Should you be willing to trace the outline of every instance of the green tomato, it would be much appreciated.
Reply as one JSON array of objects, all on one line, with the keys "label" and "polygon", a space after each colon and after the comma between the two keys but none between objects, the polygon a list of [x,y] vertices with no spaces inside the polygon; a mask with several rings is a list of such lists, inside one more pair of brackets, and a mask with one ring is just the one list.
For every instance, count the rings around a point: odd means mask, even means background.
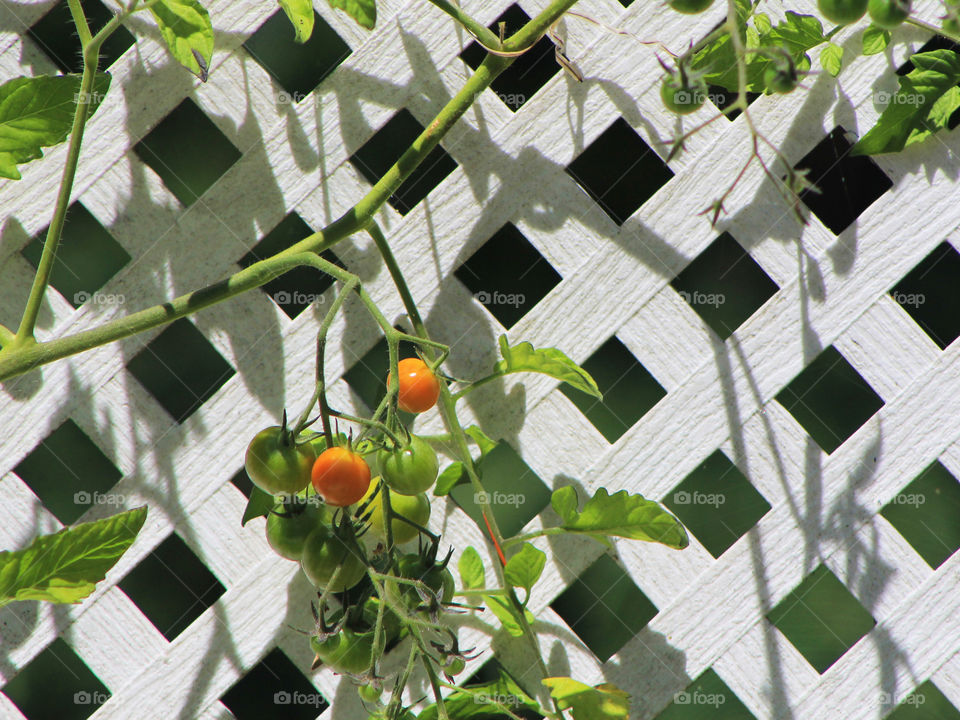
[{"label": "green tomato", "polygon": [[378,702],[382,693],[382,687],[369,683],[365,683],[358,686],[357,688],[359,697],[365,702],[370,703],[374,703]]},{"label": "green tomato", "polygon": [[310,638],[311,647],[321,661],[330,667],[336,672],[357,675],[366,673],[372,667],[372,653],[374,642],[374,632],[359,633],[344,627],[339,633],[321,642],[315,636]]},{"label": "green tomato", "polygon": [[[397,562],[397,572],[402,577],[421,581],[429,588],[440,597],[441,603],[449,603],[453,598],[455,587],[454,579],[449,569],[435,564],[428,564],[419,554],[411,553],[400,557]],[[414,587],[409,585],[402,585],[402,592],[409,601],[410,607],[415,607],[421,603],[420,595]]]},{"label": "green tomato", "polygon": [[279,555],[287,559],[299,561],[308,536],[320,525],[329,522],[327,510],[315,501],[309,502],[284,504],[278,502],[268,514],[266,524],[266,538],[272,549]]},{"label": "green tomato", "polygon": [[661,98],[665,106],[674,113],[682,115],[694,112],[702,106],[707,96],[707,86],[703,80],[683,83],[678,75],[664,77],[661,87]]},{"label": "green tomato", "polygon": [[[333,592],[341,592],[354,586],[362,580],[366,573],[366,564],[360,547],[353,541],[345,541],[324,525],[320,525],[306,538],[301,557],[301,566],[308,579],[318,588],[329,589]],[[331,585],[331,580],[338,567],[340,571],[335,582]]]},{"label": "green tomato", "polygon": [[466,664],[462,658],[458,657],[452,657],[444,667],[444,672],[450,676],[456,676],[464,671]]},{"label": "green tomato", "polygon": [[[394,515],[402,515],[417,524],[425,527],[430,517],[430,500],[426,494],[406,495],[390,493],[391,509]],[[383,490],[381,489],[362,513],[364,517],[369,513],[372,532],[382,540],[386,540],[386,525],[383,515]],[[394,544],[400,544],[408,542],[418,537],[418,529],[394,516],[391,523]],[[374,479],[365,494],[357,504],[354,511],[363,506],[374,492],[378,484],[378,479]]]},{"label": "green tomato", "polygon": [[836,24],[841,25],[846,25],[857,21],[864,15],[867,9],[868,0],[818,0],[818,6],[820,11],[827,19]]},{"label": "green tomato", "polygon": [[713,0],[668,0],[668,3],[673,10],[685,14],[697,14],[702,12],[711,6]]},{"label": "green tomato", "polygon": [[771,91],[775,93],[785,94],[793,91],[796,87],[798,83],[798,76],[795,67],[792,62],[776,60],[769,63],[764,72],[763,78],[765,86]]},{"label": "green tomato", "polygon": [[393,492],[405,495],[415,495],[426,491],[435,483],[438,474],[439,463],[436,453],[427,441],[415,435],[411,435],[410,443],[406,448],[394,450],[381,450],[377,455],[378,464],[383,479]]},{"label": "green tomato", "polygon": [[911,11],[911,0],[868,0],[868,12],[874,25],[884,29],[891,30],[899,26],[909,15]]},{"label": "green tomato", "polygon": [[295,445],[287,434],[278,426],[272,426],[264,429],[257,433],[248,446],[245,456],[245,469],[252,482],[263,491],[273,495],[292,495],[302,490],[310,483],[313,464],[316,456],[313,448],[310,444]]},{"label": "green tomato", "polygon": [[[385,636],[385,645],[388,645],[396,639],[403,632],[403,627],[397,615],[390,609],[385,607],[383,617],[382,626]],[[362,608],[361,619],[366,627],[371,629],[375,628],[379,609],[381,602],[379,598],[375,596],[371,596],[364,603]]]}]

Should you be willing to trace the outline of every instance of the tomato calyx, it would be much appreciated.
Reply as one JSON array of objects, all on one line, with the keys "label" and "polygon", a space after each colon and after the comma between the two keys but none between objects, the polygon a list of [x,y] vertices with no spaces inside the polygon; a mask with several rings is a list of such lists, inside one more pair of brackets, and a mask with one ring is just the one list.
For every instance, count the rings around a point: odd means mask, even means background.
[{"label": "tomato calyx", "polygon": [[703,105],[708,95],[708,88],[701,72],[694,71],[687,67],[685,62],[680,61],[674,69],[658,57],[658,61],[667,74],[663,79],[660,92],[662,101],[667,109],[679,115],[685,115],[696,111]]},{"label": "tomato calyx", "polygon": [[764,71],[763,79],[768,93],[785,94],[792,92],[798,86],[800,74],[793,59],[788,52],[779,48],[780,52],[772,52],[770,61]]}]

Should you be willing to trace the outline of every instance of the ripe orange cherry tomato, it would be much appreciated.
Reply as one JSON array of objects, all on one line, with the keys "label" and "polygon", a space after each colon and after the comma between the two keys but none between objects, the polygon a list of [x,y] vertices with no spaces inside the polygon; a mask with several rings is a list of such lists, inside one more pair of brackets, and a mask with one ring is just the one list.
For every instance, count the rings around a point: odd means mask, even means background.
[{"label": "ripe orange cherry tomato", "polygon": [[313,486],[327,504],[342,507],[356,503],[366,492],[370,484],[371,473],[369,467],[361,456],[344,447],[332,447],[321,453],[314,463],[311,476]]},{"label": "ripe orange cherry tomato", "polygon": [[[399,375],[398,406],[401,410],[412,413],[422,413],[435,405],[439,397],[440,391],[440,382],[436,376],[420,358],[407,358],[399,361],[398,366]],[[388,375],[388,386],[392,377]]]}]

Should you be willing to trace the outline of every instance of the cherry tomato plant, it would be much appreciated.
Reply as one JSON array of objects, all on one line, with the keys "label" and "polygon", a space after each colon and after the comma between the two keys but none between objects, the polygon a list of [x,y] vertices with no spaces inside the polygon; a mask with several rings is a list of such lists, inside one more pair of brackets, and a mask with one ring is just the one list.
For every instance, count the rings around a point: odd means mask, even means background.
[{"label": "cherry tomato plant", "polygon": [[[161,326],[258,287],[297,267],[313,267],[337,281],[337,292],[317,330],[314,390],[294,422],[278,407],[279,422],[250,437],[243,463],[255,487],[241,522],[264,515],[266,542],[280,557],[297,564],[317,592],[310,608],[314,623],[307,640],[319,664],[355,679],[364,705],[375,718],[457,718],[485,703],[489,714],[513,718],[526,710],[554,719],[626,718],[629,698],[610,684],[591,688],[568,677],[548,677],[528,604],[549,559],[541,538],[561,534],[582,535],[607,544],[615,537],[683,548],[689,543],[683,525],[657,503],[624,490],[611,494],[603,487],[585,499],[571,485],[556,487],[550,499],[559,523],[525,535],[502,534],[485,489],[481,458],[496,445],[478,426],[463,427],[456,404],[481,385],[511,373],[542,373],[600,398],[594,378],[559,350],[499,338],[500,357],[488,375],[471,381],[452,379],[444,368],[449,348],[431,338],[376,214],[494,79],[546,35],[556,43],[558,61],[578,82],[583,78],[555,29],[559,21],[590,21],[629,40],[639,38],[571,10],[577,0],[554,0],[510,38],[494,33],[449,0],[429,0],[487,50],[486,59],[402,156],[347,213],[284,251],[254,263],[218,283],[76,333],[49,339],[36,337],[36,322],[61,238],[88,118],[110,90],[110,75],[97,69],[103,42],[138,13],[151,15],[174,59],[204,82],[211,67],[214,39],[212,20],[199,0],[127,0],[102,27],[91,29],[80,0],[67,1],[82,47],[83,73],[17,78],[0,85],[0,177],[20,179],[19,166],[42,156],[42,148],[68,141],[63,177],[34,280],[18,329],[0,328],[0,382],[62,358]],[[959,2],[946,2],[940,17],[916,17],[909,0],[818,0],[818,15],[788,9],[775,19],[760,0],[728,0],[720,12],[711,0],[669,0],[658,11],[690,15],[713,11],[724,16],[717,28],[675,53],[662,42],[644,38],[640,52],[655,53],[664,73],[650,79],[666,112],[678,117],[668,160],[683,150],[685,141],[718,118],[741,112],[740,127],[752,137],[752,151],[734,182],[703,211],[716,224],[725,200],[756,161],[802,222],[801,192],[813,186],[754,124],[747,94],[785,95],[804,90],[804,79],[818,72],[838,76],[851,58],[834,40],[858,32],[863,55],[884,51],[904,23],[960,41]],[[959,104],[960,58],[950,49],[913,54],[913,70],[899,78],[900,94],[917,94],[916,101],[892,102],[853,150],[864,155],[898,151],[944,129]],[[324,363],[327,336],[347,297],[357,297],[386,339],[388,369],[383,400],[366,416],[354,416],[327,403]],[[461,648],[458,631],[464,617],[481,615],[528,644],[540,674],[538,687],[521,686],[506,674],[486,686],[459,685],[455,679],[484,648]],[[401,330],[390,322],[356,276],[320,256],[337,243],[362,232],[370,236],[406,310]],[[435,529],[431,511],[460,482],[472,488],[482,522],[478,523],[487,558],[474,546],[463,548],[453,574],[451,547]],[[35,587],[16,573],[32,558],[31,549],[0,555],[0,568],[14,590],[0,602],[31,597],[69,603],[85,597],[109,565],[95,564],[80,591],[70,593]],[[310,38],[315,13],[311,0],[279,0],[300,43]],[[448,433],[441,448],[412,430],[411,416],[438,412]],[[331,2],[368,29],[376,24],[375,1]],[[433,693],[429,700],[409,696],[408,687],[415,671],[425,676]],[[142,526],[144,511],[113,521],[129,536]],[[709,94],[718,88],[735,96],[733,102],[719,110]],[[407,658],[398,671],[384,661],[393,652]],[[38,540],[38,548],[67,541],[60,535]],[[415,348],[416,356],[400,359],[401,341]],[[97,534],[80,526],[73,537]]]}]

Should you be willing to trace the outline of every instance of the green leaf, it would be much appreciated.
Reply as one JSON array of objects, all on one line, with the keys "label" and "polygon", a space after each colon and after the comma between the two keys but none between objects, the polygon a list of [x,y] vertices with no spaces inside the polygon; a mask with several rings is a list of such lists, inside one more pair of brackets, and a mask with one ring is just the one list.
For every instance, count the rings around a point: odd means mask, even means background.
[{"label": "green leaf", "polygon": [[375,0],[329,0],[331,7],[335,8],[342,9],[360,25],[367,29],[373,29],[375,26],[377,13]]},{"label": "green leaf", "polygon": [[[75,75],[25,77],[15,78],[0,85],[0,178],[21,179],[17,166],[43,156],[41,148],[57,145],[65,140],[71,131],[81,86],[81,76]],[[95,78],[92,91],[88,100],[89,116],[95,112],[110,86],[111,75],[99,72]]]},{"label": "green leaf", "polygon": [[[491,611],[500,621],[503,627],[511,636],[520,637],[524,635],[524,630],[520,618],[519,612],[513,604],[506,598],[499,596],[484,596],[484,600]],[[528,610],[524,609],[523,612],[528,623],[532,623],[536,620]]]},{"label": "green leaf", "polygon": [[678,549],[686,547],[689,541],[685,530],[678,520],[655,501],[649,500],[638,494],[630,494],[625,489],[609,495],[605,488],[599,488],[585,505],[582,512],[577,512],[578,500],[576,490],[571,486],[564,486],[554,491],[551,498],[552,506],[562,520],[562,527],[565,531],[586,534],[599,539],[606,536],[613,536],[659,543]]},{"label": "green leaf", "polygon": [[536,372],[545,374],[567,383],[573,387],[602,400],[602,395],[591,375],[574,362],[562,352],[554,348],[535,349],[529,342],[522,342],[510,348],[506,335],[501,335],[499,339],[500,350],[503,359],[494,366],[494,374],[502,375],[517,372]]},{"label": "green leaf", "polygon": [[54,534],[39,537],[24,550],[0,552],[0,607],[12,601],[37,600],[59,603],[77,603],[88,596],[134,541],[146,518],[147,510],[145,506],[106,518],[64,529]]},{"label": "green leaf", "polygon": [[542,682],[550,691],[551,696],[555,699],[560,710],[571,709],[574,720],[624,720],[628,717],[630,695],[615,686],[607,683],[592,687],[568,677],[543,678]]},{"label": "green leaf", "polygon": [[523,543],[519,551],[508,560],[504,569],[504,578],[511,586],[524,588],[528,598],[532,587],[542,574],[546,561],[546,554],[529,543]]},{"label": "green leaf", "polygon": [[448,495],[451,490],[457,485],[464,476],[465,472],[465,468],[462,462],[456,461],[447,466],[440,474],[433,489],[433,495],[438,497]]},{"label": "green leaf", "polygon": [[[507,711],[516,714],[524,710],[529,710],[540,715],[546,714],[533,699],[508,675],[501,670],[499,679],[491,682],[466,687],[453,691],[445,700],[445,706],[450,720],[466,720],[476,718],[506,717],[502,712]],[[424,708],[417,720],[438,720],[438,708],[433,704]]]},{"label": "green leaf", "polygon": [[771,31],[772,27],[769,16],[764,13],[755,13],[753,17],[754,24],[760,36],[766,35]]},{"label": "green leaf", "polygon": [[906,146],[922,141],[937,131],[949,129],[949,121],[953,114],[960,106],[960,87],[953,86],[933,104],[929,114],[922,125],[913,129],[906,142]]},{"label": "green leaf", "polygon": [[926,119],[933,110],[938,100],[960,82],[960,56],[951,50],[935,50],[914,55],[910,58],[916,68],[907,75],[899,78],[900,87],[895,94],[889,94],[889,105],[883,110],[875,125],[853,146],[852,155],[869,155],[902,151],[915,128],[935,131],[936,117],[933,125],[927,126]]},{"label": "green leaf", "polygon": [[497,446],[497,442],[488,437],[477,425],[471,425],[465,429],[465,433],[475,441],[479,447],[481,453],[480,460]]},{"label": "green leaf", "polygon": [[819,58],[821,65],[828,73],[834,77],[838,76],[842,69],[843,49],[839,46],[833,43],[829,43],[821,50]]},{"label": "green leaf", "polygon": [[784,47],[793,56],[797,56],[818,45],[824,41],[823,28],[820,20],[811,15],[803,15],[787,10],[785,20],[781,22],[768,33],[766,45]]},{"label": "green leaf", "polygon": [[472,546],[468,546],[462,554],[458,564],[458,568],[462,583],[465,589],[474,589],[483,587],[485,581],[485,577],[483,561],[477,550]]},{"label": "green leaf", "polygon": [[864,31],[862,36],[863,52],[864,55],[870,55],[882,52],[887,46],[891,38],[891,34],[889,31],[871,24]]},{"label": "green leaf", "polygon": [[245,526],[247,522],[257,517],[265,517],[273,506],[275,502],[275,497],[254,485],[250,495],[243,515],[241,521],[241,526]]},{"label": "green leaf", "polygon": [[214,36],[212,24],[207,11],[197,0],[158,0],[150,6],[150,10],[157,22],[162,36],[175,60],[184,66],[203,81],[206,82],[214,46]]},{"label": "green leaf", "polygon": [[314,12],[312,0],[279,0],[279,4],[286,14],[295,29],[295,40],[299,43],[305,43],[311,36],[314,24]]}]

